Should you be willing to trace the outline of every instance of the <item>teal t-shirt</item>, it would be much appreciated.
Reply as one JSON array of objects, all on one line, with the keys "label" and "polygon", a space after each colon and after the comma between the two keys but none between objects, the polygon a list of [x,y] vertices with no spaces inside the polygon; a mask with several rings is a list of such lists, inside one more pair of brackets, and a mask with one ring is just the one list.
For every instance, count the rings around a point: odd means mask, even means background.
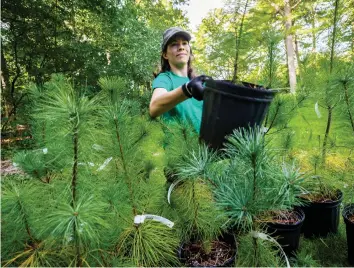
[{"label": "teal t-shirt", "polygon": [[[167,112],[162,115],[165,120],[170,121],[177,119],[190,122],[194,126],[195,130],[199,133],[200,129],[202,113],[203,105],[203,101],[198,101],[194,98],[190,98],[175,106],[174,108]],[[170,71],[162,73],[160,73],[154,80],[152,84],[152,89],[159,88],[164,88],[168,91],[172,91],[173,89],[177,88],[182,85],[189,81],[189,77],[182,77],[177,75]]]}]

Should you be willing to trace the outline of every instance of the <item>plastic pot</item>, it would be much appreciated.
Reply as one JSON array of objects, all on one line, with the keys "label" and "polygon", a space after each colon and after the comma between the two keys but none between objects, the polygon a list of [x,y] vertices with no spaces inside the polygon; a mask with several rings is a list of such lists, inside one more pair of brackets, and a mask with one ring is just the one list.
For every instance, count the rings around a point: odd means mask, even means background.
[{"label": "plastic pot", "polygon": [[350,221],[349,218],[349,217],[354,215],[354,204],[349,204],[344,207],[342,214],[344,221],[346,225],[347,247],[348,245],[348,260],[350,265],[354,266],[354,222]]},{"label": "plastic pot", "polygon": [[315,202],[311,202],[306,206],[301,207],[305,214],[305,219],[304,223],[302,227],[302,231],[305,237],[309,238],[313,236],[320,237],[324,237],[331,233],[337,233],[338,229],[339,220],[340,212],[340,205],[342,201],[343,195],[341,191],[338,191],[338,199],[334,201],[330,201],[319,203]]},{"label": "plastic pot", "polygon": [[200,138],[206,142],[212,149],[221,149],[225,140],[225,136],[232,134],[233,130],[238,128],[259,125],[261,125],[271,102],[274,96],[277,91],[268,89],[251,83],[243,82],[243,85],[236,85],[227,80],[209,80],[205,83],[202,119],[200,131]]},{"label": "plastic pot", "polygon": [[288,257],[294,257],[296,252],[299,247],[299,244],[301,232],[301,228],[305,219],[305,213],[301,209],[297,208],[296,213],[299,218],[298,222],[294,224],[276,223],[267,223],[267,231],[272,237],[276,238],[277,242],[281,245],[284,251]]},{"label": "plastic pot", "polygon": [[[221,241],[226,242],[231,248],[235,249],[234,253],[231,258],[230,258],[223,262],[223,264],[215,266],[216,265],[208,265],[207,267],[232,267],[236,260],[237,250],[237,245],[234,234],[222,234],[224,235],[220,236],[218,240]],[[199,263],[195,262],[196,263],[188,263],[190,258],[194,257],[189,254],[191,253],[186,250],[186,246],[192,244],[192,242],[189,242],[190,243],[184,242],[186,243],[182,243],[178,250],[178,257],[180,261],[182,264],[186,264],[191,267],[205,267]],[[198,244],[198,242],[193,242],[194,243]]]}]

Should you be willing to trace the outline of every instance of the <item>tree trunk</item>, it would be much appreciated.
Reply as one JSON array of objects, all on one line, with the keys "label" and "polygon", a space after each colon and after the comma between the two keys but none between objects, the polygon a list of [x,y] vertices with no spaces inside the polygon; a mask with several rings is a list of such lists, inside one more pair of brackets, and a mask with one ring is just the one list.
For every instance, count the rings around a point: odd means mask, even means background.
[{"label": "tree trunk", "polygon": [[[249,0],[246,0],[246,1],[244,9],[242,16],[239,30],[238,35],[236,32],[236,50],[235,57],[234,70],[233,75],[232,82],[235,83],[237,79],[238,66],[240,47],[242,34],[245,15],[247,11],[248,5]],[[235,15],[236,17],[236,14]]]},{"label": "tree trunk", "polygon": [[325,162],[326,150],[327,142],[330,130],[332,117],[332,112],[333,108],[332,106],[328,106],[327,109],[328,111],[327,124],[324,138],[322,150],[322,157],[324,164]]},{"label": "tree trunk", "polygon": [[[1,88],[2,90],[6,90],[6,87],[9,86],[10,82],[9,81],[9,73],[6,60],[5,58],[3,49],[2,48],[1,51]],[[2,43],[1,46],[3,48]]]},{"label": "tree trunk", "polygon": [[343,84],[345,96],[345,100],[347,107],[347,111],[349,118],[352,128],[354,134],[354,118],[350,109],[350,99],[348,91],[348,84],[346,83],[344,84]]},{"label": "tree trunk", "polygon": [[[336,0],[335,3],[334,17],[333,28],[331,44],[330,66],[329,73],[330,74],[332,74],[334,62],[334,52],[336,33],[337,23],[337,19],[339,4],[339,0]],[[332,117],[332,113],[334,106],[332,105],[327,105],[328,113],[327,125],[323,144],[323,152],[322,150],[323,161],[325,161],[326,151],[327,139],[328,139],[331,123]]]},{"label": "tree trunk", "polygon": [[293,95],[296,91],[296,72],[294,58],[294,53],[295,55],[293,44],[293,37],[291,33],[292,20],[291,19],[291,9],[290,5],[289,0],[284,0],[284,4],[285,4],[284,8],[285,24],[285,29],[286,33],[285,42],[287,54],[288,70],[289,77],[290,91]]},{"label": "tree trunk", "polygon": [[316,52],[317,48],[316,47],[316,33],[315,26],[316,28],[315,14],[316,14],[315,12],[316,4],[312,5],[311,6],[311,24],[312,30],[311,28],[312,38],[312,52]]},{"label": "tree trunk", "polygon": [[[9,111],[10,109],[9,104],[5,96],[8,88],[10,84],[9,77],[9,73],[6,60],[5,58],[3,49],[1,49],[1,87],[2,93],[3,99],[2,97],[2,102],[4,113],[2,116],[8,118],[9,116]],[[3,47],[2,45],[1,43],[1,47]]]},{"label": "tree trunk", "polygon": [[336,34],[337,26],[337,18],[339,6],[339,0],[336,0],[335,3],[334,17],[333,28],[332,39],[331,46],[331,50],[330,67],[330,73],[332,73],[334,62],[334,50]]},{"label": "tree trunk", "polygon": [[301,64],[300,55],[298,41],[296,34],[295,37],[295,51],[297,62],[297,67],[299,71],[299,76],[301,82],[303,76],[302,75],[302,68]]}]

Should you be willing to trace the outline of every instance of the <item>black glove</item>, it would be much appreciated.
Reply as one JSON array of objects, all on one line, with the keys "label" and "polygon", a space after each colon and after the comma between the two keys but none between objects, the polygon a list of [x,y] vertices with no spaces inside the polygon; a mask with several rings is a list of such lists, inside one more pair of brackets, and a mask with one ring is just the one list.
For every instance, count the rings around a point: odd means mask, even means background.
[{"label": "black glove", "polygon": [[190,98],[192,97],[199,101],[203,100],[203,94],[204,92],[203,83],[208,80],[212,78],[210,77],[205,75],[201,75],[194,78],[182,86],[182,90],[186,96]]}]

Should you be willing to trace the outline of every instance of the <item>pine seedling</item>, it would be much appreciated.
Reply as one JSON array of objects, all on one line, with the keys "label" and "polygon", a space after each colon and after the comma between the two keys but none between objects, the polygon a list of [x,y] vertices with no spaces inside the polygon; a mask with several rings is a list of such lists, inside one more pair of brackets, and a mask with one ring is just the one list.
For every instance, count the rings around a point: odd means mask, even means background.
[{"label": "pine seedling", "polygon": [[277,250],[275,249],[273,244],[266,240],[258,239],[256,245],[257,249],[256,251],[255,245],[255,241],[251,234],[247,234],[239,237],[238,251],[238,255],[236,265],[238,267],[284,267],[285,265]]},{"label": "pine seedling", "polygon": [[301,174],[295,165],[290,166],[285,164],[281,167],[276,161],[274,153],[270,150],[269,145],[265,142],[264,135],[260,128],[255,128],[235,130],[232,135],[228,137],[225,150],[226,157],[229,158],[229,165],[221,175],[217,177],[217,186],[215,189],[216,203],[223,209],[223,214],[227,216],[231,225],[236,225],[241,232],[251,234],[253,261],[245,266],[261,265],[261,250],[264,238],[268,238],[262,232],[260,223],[264,220],[264,215],[272,211],[278,211],[292,209],[294,205],[299,204],[298,197],[303,191],[301,184],[303,179]]},{"label": "pine seedling", "polygon": [[199,144],[197,136],[189,124],[180,124],[176,121],[175,125],[169,125],[171,132],[168,132],[168,144],[166,148],[166,152],[168,164],[168,171],[171,176],[173,181],[168,192],[168,200],[175,212],[175,215],[178,219],[178,223],[181,227],[181,237],[183,241],[200,240],[205,242],[217,238],[221,231],[221,227],[223,220],[218,210],[215,206],[211,189],[213,182],[211,176],[213,168],[213,163],[218,161],[219,158],[216,152],[212,151],[204,144]]},{"label": "pine seedling", "polygon": [[179,120],[168,124],[164,124],[165,132],[165,148],[167,159],[166,167],[165,172],[168,176],[168,181],[172,182],[174,176],[176,179],[176,170],[178,163],[182,162],[185,155],[190,151],[198,151],[198,136],[191,124],[187,122]]},{"label": "pine seedling", "polygon": [[279,52],[278,44],[282,37],[275,30],[269,30],[263,34],[263,40],[265,40],[267,48],[267,52],[264,67],[260,76],[262,77],[261,82],[263,84],[268,88],[275,90],[279,90],[279,92],[271,103],[264,122],[264,127],[266,127],[268,134],[275,126],[278,131],[288,128],[288,123],[293,116],[294,116],[299,104],[305,99],[305,95],[300,95],[288,94],[288,88],[282,88],[280,78],[277,74],[278,72],[280,60],[278,56]]},{"label": "pine seedling", "polygon": [[[89,244],[85,242],[93,238],[91,231],[99,226],[106,226],[103,223],[102,210],[100,211],[101,215],[93,213],[91,218],[86,218],[85,215],[78,215],[81,207],[93,212],[98,205],[99,208],[99,201],[95,202],[88,202],[92,199],[85,200],[85,196],[93,196],[95,192],[95,188],[90,185],[92,178],[88,169],[86,163],[90,162],[91,155],[90,153],[92,144],[94,144],[99,132],[96,126],[98,123],[96,113],[98,109],[98,97],[91,99],[81,95],[75,91],[69,83],[62,79],[56,77],[45,86],[54,90],[48,90],[38,104],[36,111],[35,119],[44,122],[51,122],[46,125],[46,132],[51,134],[44,140],[49,152],[57,143],[62,145],[60,155],[68,169],[64,171],[63,176],[67,175],[70,180],[64,192],[69,193],[63,195],[64,198],[57,200],[56,208],[49,214],[48,218],[42,219],[45,223],[41,232],[43,236],[46,234],[54,237],[56,241],[61,241],[69,239],[67,244],[62,243],[64,248],[73,250],[73,261],[72,265],[82,265],[85,260],[84,256],[89,252],[90,247],[96,247],[97,243]],[[83,222],[87,224],[86,228],[80,228],[79,224]],[[66,206],[67,210],[59,209]],[[70,240],[66,235],[70,233]]]},{"label": "pine seedling", "polygon": [[101,126],[105,133],[101,138],[104,144],[109,144],[103,153],[107,157],[111,157],[112,165],[106,170],[105,174],[112,183],[113,191],[109,190],[107,197],[116,216],[116,224],[121,231],[117,236],[115,249],[124,264],[127,257],[136,266],[168,266],[176,264],[175,251],[179,243],[173,231],[160,223],[152,223],[148,221],[140,224],[133,224],[136,216],[153,213],[160,204],[161,198],[159,189],[146,178],[152,168],[151,160],[146,158],[142,150],[143,142],[149,131],[148,125],[144,122],[145,118],[141,117],[139,105],[136,101],[125,98],[123,93],[126,89],[120,78],[106,78],[99,81],[102,89],[103,102],[104,108],[101,113],[102,122]]},{"label": "pine seedling", "polygon": [[21,151],[16,154],[13,159],[14,163],[20,167],[24,172],[32,177],[37,179],[45,183],[49,183],[53,177],[55,173],[59,172],[65,167],[65,163],[62,162],[60,157],[61,157],[60,153],[56,154],[53,154],[54,149],[52,152],[48,152],[47,147],[42,149],[37,149],[30,151]]},{"label": "pine seedling", "polygon": [[13,265],[20,266],[30,267],[66,266],[67,264],[55,244],[53,240],[47,239],[41,240],[34,226],[35,222],[32,215],[34,204],[30,201],[36,193],[31,181],[17,183],[9,182],[2,184],[2,216],[2,231],[4,235],[2,237],[2,264],[4,267]]},{"label": "pine seedling", "polygon": [[57,140],[53,139],[51,129],[58,122],[39,117],[38,114],[39,103],[44,103],[48,93],[54,91],[59,87],[65,87],[65,81],[64,77],[57,75],[53,75],[51,81],[47,83],[42,87],[31,84],[28,86],[30,110],[29,116],[31,123],[31,132],[33,137],[35,150],[21,151],[15,154],[14,159],[14,163],[18,165],[23,171],[32,177],[38,179],[47,184],[52,178],[54,174],[60,172],[65,167],[66,163],[65,158],[62,152],[64,152],[63,143]]},{"label": "pine seedling", "polygon": [[354,135],[354,77],[353,79],[354,73],[354,67],[349,63],[342,63],[337,69],[335,77],[332,82],[333,86],[337,88],[342,88],[342,97],[344,101],[343,103],[340,103],[341,113],[349,123]]}]

